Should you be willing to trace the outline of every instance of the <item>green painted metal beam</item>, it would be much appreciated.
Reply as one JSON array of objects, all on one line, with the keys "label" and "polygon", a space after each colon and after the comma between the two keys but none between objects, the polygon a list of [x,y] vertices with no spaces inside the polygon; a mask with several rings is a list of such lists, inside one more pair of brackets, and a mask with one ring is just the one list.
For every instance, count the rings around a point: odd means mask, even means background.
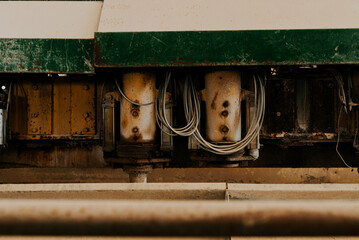
[{"label": "green painted metal beam", "polygon": [[266,30],[244,31],[219,31],[167,32],[147,32],[95,33],[95,67],[130,67],[153,66],[207,66],[252,65],[291,65],[314,64],[359,64],[359,29],[327,29],[325,30]]},{"label": "green painted metal beam", "polygon": [[42,73],[94,73],[93,60],[93,51],[94,39],[0,39],[0,72],[19,73],[27,72]]}]

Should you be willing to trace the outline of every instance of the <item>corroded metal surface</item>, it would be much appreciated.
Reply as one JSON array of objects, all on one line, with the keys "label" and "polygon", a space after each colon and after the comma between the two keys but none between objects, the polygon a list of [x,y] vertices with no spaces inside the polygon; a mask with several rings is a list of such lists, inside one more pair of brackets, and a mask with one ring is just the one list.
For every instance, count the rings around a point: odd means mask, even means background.
[{"label": "corroded metal surface", "polygon": [[[123,98],[122,97],[120,110],[121,112],[120,127],[121,137],[124,142],[140,143],[149,142],[153,142],[155,139],[156,125],[155,112],[155,108],[154,104],[146,106],[139,106],[132,104]],[[124,74],[122,79],[123,85],[123,93],[132,101],[140,104],[144,104],[154,102],[156,97],[156,90],[155,86],[156,80],[155,75],[151,73],[140,73],[135,72]]]},{"label": "corroded metal surface", "polygon": [[96,81],[92,81],[88,78],[71,78],[65,77],[58,79],[40,77],[16,81],[11,99],[10,128],[11,138],[21,140],[85,140],[98,139],[97,122],[96,116],[97,114],[96,101],[97,97],[96,86]]},{"label": "corroded metal surface", "polygon": [[217,72],[209,73],[205,75],[206,105],[206,135],[208,139],[213,142],[233,142],[241,140],[241,80],[240,73],[236,71],[219,71]]},{"label": "corroded metal surface", "polygon": [[222,201],[145,201],[74,201],[64,200],[60,201],[52,200],[0,200],[0,207],[1,216],[0,223],[0,234],[12,235],[17,234],[42,235],[51,235],[128,236],[263,236],[359,236],[358,226],[359,222],[359,202],[343,200],[337,201],[259,201],[226,202]]}]

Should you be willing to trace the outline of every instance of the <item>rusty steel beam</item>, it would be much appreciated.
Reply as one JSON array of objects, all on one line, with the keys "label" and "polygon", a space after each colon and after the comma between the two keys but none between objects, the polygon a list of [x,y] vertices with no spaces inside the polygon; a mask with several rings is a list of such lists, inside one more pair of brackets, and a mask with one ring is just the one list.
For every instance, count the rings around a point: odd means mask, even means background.
[{"label": "rusty steel beam", "polygon": [[41,200],[0,200],[0,235],[34,235],[91,236],[230,236],[359,236],[359,201],[245,201],[235,202],[213,201],[98,201]]}]

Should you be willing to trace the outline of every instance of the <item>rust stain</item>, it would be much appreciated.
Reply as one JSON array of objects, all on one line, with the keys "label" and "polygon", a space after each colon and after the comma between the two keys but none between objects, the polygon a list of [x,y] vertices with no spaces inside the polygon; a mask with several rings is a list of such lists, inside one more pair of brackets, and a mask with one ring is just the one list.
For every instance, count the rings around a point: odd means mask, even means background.
[{"label": "rust stain", "polygon": [[227,118],[229,114],[230,113],[226,110],[225,110],[221,112],[220,115],[222,118]]},{"label": "rust stain", "polygon": [[217,91],[213,99],[211,104],[211,108],[214,110],[216,110],[216,100],[218,96],[218,92]]},{"label": "rust stain", "polygon": [[[103,63],[103,59],[101,57],[101,49],[100,47],[96,42],[95,40],[94,45],[94,57],[95,65],[100,66],[104,66],[105,64]],[[107,63],[111,65],[113,64]]]},{"label": "rust stain", "polygon": [[141,133],[138,133],[134,134],[132,138],[133,142],[142,142],[142,138],[143,138]]},{"label": "rust stain", "polygon": [[121,126],[122,128],[126,128],[128,124],[128,120],[126,116],[123,116],[123,121],[122,119]]},{"label": "rust stain", "polygon": [[[139,106],[132,104],[131,105],[131,109],[130,111],[133,118],[138,118],[140,114],[140,106]],[[135,102],[138,102],[138,100],[135,100]]]}]

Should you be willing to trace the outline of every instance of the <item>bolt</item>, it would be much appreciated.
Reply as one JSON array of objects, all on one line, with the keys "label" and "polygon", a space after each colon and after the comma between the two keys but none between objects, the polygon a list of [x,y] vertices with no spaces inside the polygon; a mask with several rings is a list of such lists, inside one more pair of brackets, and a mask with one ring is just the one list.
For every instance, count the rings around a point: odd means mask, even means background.
[{"label": "bolt", "polygon": [[83,132],[89,132],[89,128],[83,128]]},{"label": "bolt", "polygon": [[137,117],[138,116],[138,112],[136,111],[132,111],[132,115],[133,117]]},{"label": "bolt", "polygon": [[90,86],[88,85],[83,85],[83,90],[89,90],[90,88]]},{"label": "bolt", "polygon": [[84,118],[88,118],[89,117],[89,113],[84,113],[83,116]]},{"label": "bolt", "polygon": [[281,115],[281,112],[277,112],[276,115],[278,117],[282,116]]},{"label": "bolt", "polygon": [[39,130],[36,128],[32,128],[32,132],[35,133]]},{"label": "bolt", "polygon": [[223,117],[228,117],[229,114],[228,111],[224,110],[226,111],[222,111],[221,114]]},{"label": "bolt", "polygon": [[39,89],[38,85],[34,84],[35,85],[32,85],[33,90],[38,90]]},{"label": "bolt", "polygon": [[133,133],[136,133],[140,130],[136,127],[134,127],[132,130]]},{"label": "bolt", "polygon": [[33,118],[37,118],[39,115],[39,113],[32,113],[31,116]]},{"label": "bolt", "polygon": [[222,126],[221,129],[221,130],[223,133],[227,133],[229,130],[230,129],[226,126]]}]

